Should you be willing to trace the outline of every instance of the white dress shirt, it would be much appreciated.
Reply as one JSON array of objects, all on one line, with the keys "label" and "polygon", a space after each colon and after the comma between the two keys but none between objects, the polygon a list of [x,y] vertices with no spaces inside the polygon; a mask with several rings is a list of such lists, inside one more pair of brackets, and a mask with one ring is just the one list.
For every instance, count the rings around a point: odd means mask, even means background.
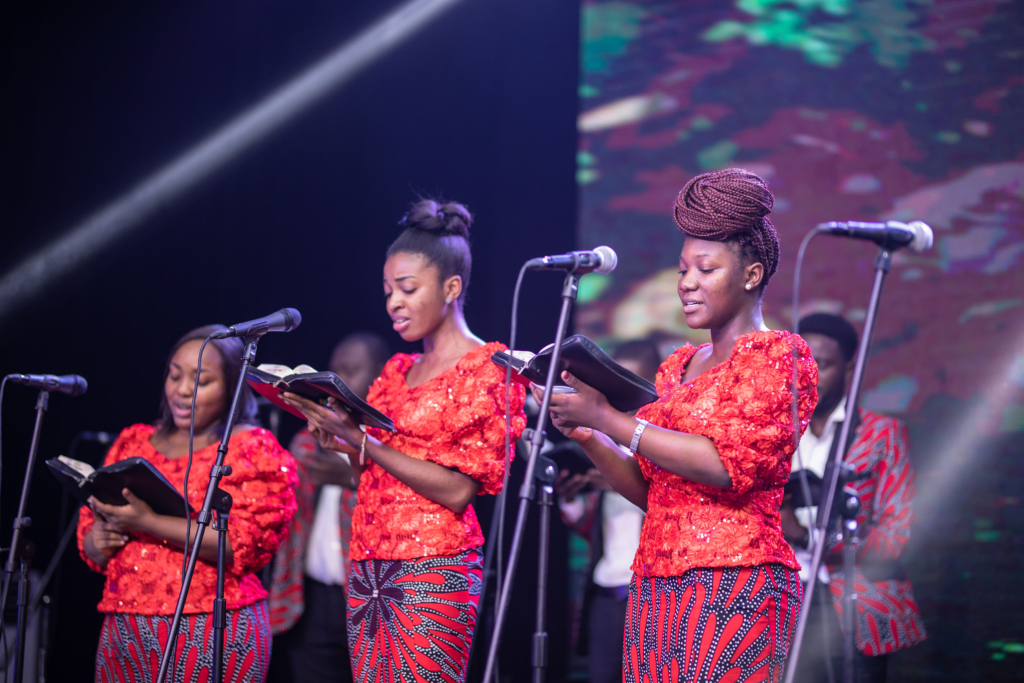
[{"label": "white dress shirt", "polygon": [[[609,588],[628,585],[632,578],[633,573],[631,568],[638,546],[645,513],[615,491],[604,491],[601,509],[601,520],[604,543],[604,553],[595,566],[593,581],[598,585]],[[578,521],[585,513],[585,503],[580,495],[569,502],[559,499],[559,507],[566,519],[572,522]]]},{"label": "white dress shirt", "polygon": [[[823,477],[833,442],[837,435],[839,424],[846,419],[845,404],[846,400],[844,397],[829,416],[820,437],[814,435],[809,427],[801,438],[798,450],[794,454],[792,464],[792,473],[802,468],[814,473],[819,477]],[[809,529],[812,534],[817,514],[817,506],[797,508],[795,514],[801,525]],[[810,576],[809,572],[812,561],[811,552],[807,549],[794,547],[794,552],[798,561],[801,565],[800,577],[806,583]],[[819,581],[826,584],[830,582],[827,571],[823,564],[819,571]]]},{"label": "white dress shirt", "polygon": [[[348,581],[342,556],[339,523],[342,487],[335,485],[323,485],[321,489],[314,520],[306,550],[305,563],[305,574],[317,581],[330,585],[345,585]],[[335,453],[337,456],[347,458],[347,454]]]}]

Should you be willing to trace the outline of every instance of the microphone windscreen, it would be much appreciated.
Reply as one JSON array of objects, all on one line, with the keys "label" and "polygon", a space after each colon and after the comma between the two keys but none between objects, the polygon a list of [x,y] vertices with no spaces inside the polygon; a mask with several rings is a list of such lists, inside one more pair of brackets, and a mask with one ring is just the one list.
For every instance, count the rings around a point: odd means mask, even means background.
[{"label": "microphone windscreen", "polygon": [[932,229],[925,223],[921,221],[913,221],[906,226],[914,232],[914,237],[908,246],[910,250],[916,253],[921,253],[931,248],[933,244],[934,237]]},{"label": "microphone windscreen", "polygon": [[604,274],[608,274],[616,269],[618,261],[617,253],[610,247],[603,245],[595,248],[594,252],[600,256],[601,260],[601,265],[593,272]]},{"label": "microphone windscreen", "polygon": [[295,329],[300,325],[302,318],[300,313],[297,309],[291,308],[284,308],[282,311],[288,320],[288,326],[287,331],[291,331]]}]

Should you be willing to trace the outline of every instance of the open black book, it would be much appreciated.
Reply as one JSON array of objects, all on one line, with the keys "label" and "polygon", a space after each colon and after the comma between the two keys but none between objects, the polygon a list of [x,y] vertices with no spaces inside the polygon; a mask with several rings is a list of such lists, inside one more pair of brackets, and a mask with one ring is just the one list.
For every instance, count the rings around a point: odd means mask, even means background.
[{"label": "open black book", "polygon": [[[96,469],[86,463],[62,456],[45,461],[50,470],[71,494],[85,505],[91,495],[104,504],[127,506],[128,502],[120,492],[126,488],[149,505],[157,514],[169,516],[184,517],[185,499],[166,478],[149,462],[143,458],[133,457]],[[189,506],[190,514],[194,510]]]},{"label": "open black book", "polygon": [[[591,340],[583,335],[574,335],[563,340],[558,372],[567,371],[605,395],[612,407],[624,412],[631,412],[657,400],[658,396],[653,384],[618,364]],[[541,386],[545,384],[554,345],[550,344],[536,354],[521,351],[495,352],[490,359],[502,368],[512,367],[512,377],[526,385],[535,383]],[[558,385],[564,385],[559,376],[556,380]]]},{"label": "open black book", "polygon": [[282,400],[280,393],[287,391],[326,405],[328,397],[333,397],[359,422],[368,426],[395,432],[395,428],[391,419],[371,406],[353,392],[338,375],[332,372],[318,372],[306,365],[300,365],[293,369],[279,365],[265,364],[248,370],[247,381],[254,390],[282,409],[304,420],[306,416]]}]

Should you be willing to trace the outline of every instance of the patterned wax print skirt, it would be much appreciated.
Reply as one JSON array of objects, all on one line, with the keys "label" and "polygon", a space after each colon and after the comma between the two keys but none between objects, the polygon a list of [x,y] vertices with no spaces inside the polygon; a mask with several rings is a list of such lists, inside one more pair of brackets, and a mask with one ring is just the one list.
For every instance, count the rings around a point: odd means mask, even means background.
[{"label": "patterned wax print skirt", "polygon": [[397,683],[460,683],[465,680],[469,651],[475,625],[482,578],[482,555],[479,549],[471,549],[453,557],[433,557],[410,560],[369,560],[353,562],[349,580],[348,635],[353,674],[356,683],[378,682]]},{"label": "patterned wax print skirt", "polygon": [[780,564],[767,564],[757,566],[690,570],[677,577],[634,577],[630,585],[624,640],[624,683],[693,683],[711,681],[718,683],[776,683],[781,680],[784,663],[794,636],[804,589],[796,572]]},{"label": "patterned wax print skirt", "polygon": [[[152,683],[158,676],[160,662],[172,619],[170,615],[155,616],[118,613],[109,613],[104,620],[96,658],[95,683]],[[252,605],[228,611],[224,650],[224,680],[240,683],[264,683],[272,650],[268,603],[264,600]],[[213,675],[213,613],[184,615],[175,653],[166,678],[166,683],[198,683],[211,680]]]}]

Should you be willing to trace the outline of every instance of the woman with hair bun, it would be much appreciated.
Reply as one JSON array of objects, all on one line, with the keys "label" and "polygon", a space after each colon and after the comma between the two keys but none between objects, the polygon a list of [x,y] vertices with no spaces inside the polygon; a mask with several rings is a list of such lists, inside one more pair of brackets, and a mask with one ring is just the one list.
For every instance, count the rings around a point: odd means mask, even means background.
[{"label": "woman with hair bun", "polygon": [[[625,626],[624,681],[720,681],[779,681],[803,598],[797,562],[782,534],[779,511],[794,449],[794,429],[805,430],[816,405],[817,370],[806,343],[798,336],[765,328],[761,312],[762,292],[779,265],[779,240],[768,217],[774,200],[763,179],[738,168],[695,176],[678,195],[673,218],[684,236],[677,289],[689,327],[711,330],[711,344],[681,346],[661,364],[657,378],[658,400],[632,416],[612,409],[602,394],[565,372],[562,378],[579,392],[551,396],[552,423],[582,446],[614,489],[647,512],[634,562]],[[791,387],[794,358],[799,365],[799,425],[793,425]],[[615,443],[627,444],[635,457],[625,456]]]},{"label": "woman with hair bun", "polygon": [[[309,418],[309,429],[325,449],[347,451],[359,480],[357,506],[353,512],[348,607],[348,636],[354,681],[464,681],[481,585],[483,535],[470,501],[478,494],[499,494],[506,467],[505,436],[506,392],[503,373],[489,360],[494,352],[507,349],[501,342],[483,343],[467,326],[463,311],[472,266],[468,237],[472,218],[465,206],[426,199],[415,203],[400,223],[405,229],[387,251],[384,273],[385,302],[395,330],[406,342],[423,341],[423,354],[395,354],[370,389],[367,401],[393,419],[395,434],[369,428],[364,433],[338,403],[322,406],[290,393],[284,397]],[[511,433],[514,443],[525,425],[523,388],[514,386],[510,395]]]}]

